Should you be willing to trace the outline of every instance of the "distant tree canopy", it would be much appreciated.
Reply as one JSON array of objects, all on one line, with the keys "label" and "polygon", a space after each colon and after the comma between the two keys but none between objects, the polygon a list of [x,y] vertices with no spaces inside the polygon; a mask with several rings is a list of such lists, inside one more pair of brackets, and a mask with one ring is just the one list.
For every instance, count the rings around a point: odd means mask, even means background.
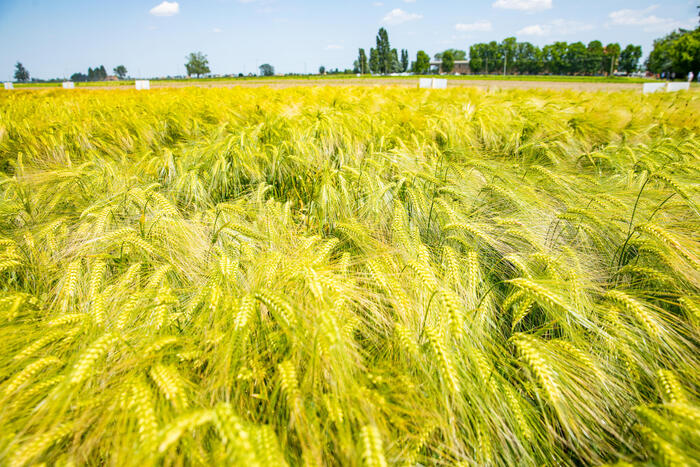
[{"label": "distant tree canopy", "polygon": [[620,56],[620,64],[619,69],[627,73],[631,73],[637,71],[639,67],[639,61],[642,55],[642,47],[629,44],[621,53]]},{"label": "distant tree canopy", "polygon": [[388,33],[385,28],[381,27],[379,30],[376,37],[376,47],[371,49],[370,50],[369,68],[372,73],[385,74],[398,71],[399,66],[398,55],[395,49],[391,49]]},{"label": "distant tree canopy", "polygon": [[[606,45],[596,39],[586,44],[582,42],[569,43],[561,41],[539,47],[529,42],[520,42],[514,37],[509,37],[500,42],[477,43],[470,46],[468,55],[465,50],[451,48],[435,54],[435,59],[442,62],[442,71],[448,72],[454,71],[454,62],[467,60],[472,73],[554,74],[587,75],[608,75],[620,70],[630,74],[638,69],[641,52],[641,46],[631,44],[622,49],[619,43],[610,43]],[[400,53],[390,45],[388,33],[385,28],[380,28],[375,39],[376,47],[370,48],[368,57],[363,49],[359,49],[358,57],[353,64],[353,72],[381,74],[404,72],[409,70],[409,56],[407,50],[401,49]],[[421,50],[410,66],[411,71],[418,74],[427,73],[430,69],[430,56]],[[691,39],[686,38],[687,48],[692,49]]]},{"label": "distant tree canopy", "polygon": [[87,79],[89,81],[104,81],[107,77],[107,73],[103,64],[98,67],[92,68],[88,68]]},{"label": "distant tree canopy", "polygon": [[17,81],[21,82],[25,82],[30,80],[30,75],[28,71],[23,65],[21,62],[17,62],[15,66],[14,79]]},{"label": "distant tree canopy", "polygon": [[120,79],[124,79],[125,78],[127,74],[127,70],[125,66],[123,65],[119,65],[113,69],[114,74]]},{"label": "distant tree canopy", "polygon": [[188,76],[196,75],[198,79],[202,74],[206,74],[211,72],[207,56],[201,52],[193,52],[186,57],[187,61],[185,65],[187,72]]},{"label": "distant tree canopy", "polygon": [[413,72],[417,74],[424,74],[428,72],[430,68],[430,58],[428,54],[421,50],[417,52],[416,60],[413,64]]},{"label": "distant tree canopy", "polygon": [[76,82],[86,82],[88,79],[87,75],[79,72],[75,72],[77,73],[72,74],[70,78],[71,81]]},{"label": "distant tree canopy", "polygon": [[261,76],[274,76],[275,72],[274,67],[269,64],[265,63],[265,64],[259,66],[259,68]]},{"label": "distant tree canopy", "polygon": [[401,53],[401,72],[405,72],[408,71],[409,65],[409,55],[408,50],[402,48]]},{"label": "distant tree canopy", "polygon": [[[471,46],[469,52],[470,70],[475,73],[500,73],[505,69],[507,73],[532,74],[546,73],[553,74],[579,74],[596,75],[613,73],[617,67],[629,73],[635,70],[641,54],[641,48],[632,44],[626,47],[624,68],[621,62],[623,55],[619,44],[613,43],[605,46],[599,41],[595,40],[585,44],[581,42],[554,42],[541,48],[529,42],[519,42],[513,36],[500,42],[478,43]],[[639,49],[640,53],[635,52]]]},{"label": "distant tree canopy", "polygon": [[467,55],[466,51],[462,50],[454,49],[447,49],[447,50],[435,54],[434,56],[435,60],[441,60],[443,56],[446,52],[450,52],[451,53],[454,60],[458,60],[460,61],[465,60],[467,59]]},{"label": "distant tree canopy", "polygon": [[320,75],[324,75],[326,73],[326,69],[325,66],[320,66],[319,69],[319,73]]},{"label": "distant tree canopy", "polygon": [[358,52],[358,58],[355,64],[355,68],[354,72],[357,73],[366,74],[370,72],[370,71],[366,54],[365,49],[360,48]]},{"label": "distant tree canopy", "polygon": [[700,71],[700,27],[693,30],[688,30],[680,29],[671,33],[664,37],[654,41],[653,49],[648,58],[646,63],[647,69],[653,73],[675,73],[680,76],[685,76],[691,71],[696,73]]},{"label": "distant tree canopy", "polygon": [[454,65],[454,57],[452,51],[448,50],[441,54],[441,59],[442,63],[441,70],[446,73],[452,72]]}]

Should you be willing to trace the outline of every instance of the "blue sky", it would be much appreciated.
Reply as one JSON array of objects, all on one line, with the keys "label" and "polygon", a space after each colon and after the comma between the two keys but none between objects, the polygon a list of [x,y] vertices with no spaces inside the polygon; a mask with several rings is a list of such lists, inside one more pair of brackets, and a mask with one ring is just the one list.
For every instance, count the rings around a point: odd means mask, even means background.
[{"label": "blue sky", "polygon": [[371,48],[378,27],[387,27],[393,48],[408,48],[413,60],[418,49],[423,49],[431,55],[446,48],[468,49],[470,44],[512,36],[541,45],[557,40],[588,42],[592,40],[640,44],[647,55],[654,39],[678,27],[694,27],[697,23],[696,0],[356,0],[339,1],[325,0],[114,0],[0,0],[0,79],[10,79],[16,60],[22,61],[33,76],[39,78],[66,77],[77,71],[86,71],[88,67],[103,64],[110,72],[115,65],[124,64],[132,76],[146,77],[185,74],[184,58],[187,53],[200,50],[208,55],[213,73],[257,72],[257,65],[270,62],[280,73],[314,71],[321,65],[331,68],[351,67],[359,47]]}]

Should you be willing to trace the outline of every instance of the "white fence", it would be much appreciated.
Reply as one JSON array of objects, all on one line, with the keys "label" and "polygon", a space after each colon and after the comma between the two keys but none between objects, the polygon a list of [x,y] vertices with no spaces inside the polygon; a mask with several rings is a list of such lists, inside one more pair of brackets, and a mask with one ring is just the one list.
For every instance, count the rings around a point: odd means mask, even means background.
[{"label": "white fence", "polygon": [[429,89],[432,88],[432,80],[428,78],[420,78],[419,81],[419,88],[425,89]]},{"label": "white fence", "polygon": [[447,85],[447,80],[445,79],[432,79],[432,88],[435,89],[446,89]]},{"label": "white fence", "polygon": [[665,89],[666,84],[664,83],[644,83],[643,86],[643,92],[644,94],[657,92],[662,91],[666,90]]},{"label": "white fence", "polygon": [[136,90],[149,90],[150,88],[150,81],[148,80],[135,80],[135,86]]},{"label": "white fence", "polygon": [[669,82],[665,83],[643,83],[643,94],[658,92],[669,92],[686,91],[690,89],[690,84],[687,82]]},{"label": "white fence", "polygon": [[686,91],[690,89],[690,83],[688,82],[668,82],[667,85],[666,91],[669,92],[683,91],[684,90]]},{"label": "white fence", "polygon": [[441,79],[419,78],[419,88],[426,89],[446,89],[447,85],[447,79]]},{"label": "white fence", "polygon": [[62,84],[62,88],[65,89],[74,89],[75,86],[73,82],[63,82]]},{"label": "white fence", "polygon": [[6,90],[10,90],[14,89],[13,83],[9,82],[5,82],[4,85],[4,89]]}]

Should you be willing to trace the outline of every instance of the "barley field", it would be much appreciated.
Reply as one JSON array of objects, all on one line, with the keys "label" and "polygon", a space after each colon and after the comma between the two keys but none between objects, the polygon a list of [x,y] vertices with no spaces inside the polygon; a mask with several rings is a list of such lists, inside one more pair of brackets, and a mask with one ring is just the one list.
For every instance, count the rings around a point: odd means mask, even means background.
[{"label": "barley field", "polygon": [[370,465],[693,465],[700,456],[700,94],[643,95],[633,92],[601,93],[538,90],[490,92],[461,88],[438,92],[402,88],[320,87],[282,89],[166,89],[150,91],[18,91],[0,95],[0,465]]}]

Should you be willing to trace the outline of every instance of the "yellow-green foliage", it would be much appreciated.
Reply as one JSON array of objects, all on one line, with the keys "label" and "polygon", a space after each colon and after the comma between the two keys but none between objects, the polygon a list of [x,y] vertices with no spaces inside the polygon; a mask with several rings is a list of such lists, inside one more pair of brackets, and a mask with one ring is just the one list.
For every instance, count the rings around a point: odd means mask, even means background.
[{"label": "yellow-green foliage", "polygon": [[493,465],[688,464],[700,460],[700,326],[700,189],[700,98],[690,93],[663,95],[453,89],[438,93],[413,89],[317,87],[284,89],[177,89],[149,91],[20,91],[0,94],[0,465]]}]

